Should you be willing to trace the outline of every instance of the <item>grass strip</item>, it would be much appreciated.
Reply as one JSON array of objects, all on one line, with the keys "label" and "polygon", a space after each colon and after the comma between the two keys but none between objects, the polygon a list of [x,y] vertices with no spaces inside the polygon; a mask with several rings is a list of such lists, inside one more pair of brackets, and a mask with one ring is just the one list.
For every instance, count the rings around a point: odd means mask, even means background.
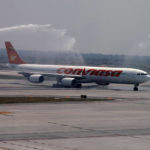
[{"label": "grass strip", "polygon": [[90,98],[74,98],[66,97],[62,98],[50,97],[0,97],[0,104],[16,103],[33,103],[48,102],[68,102],[79,101],[77,102],[84,101],[111,101],[115,99],[111,98],[96,98],[98,99]]}]

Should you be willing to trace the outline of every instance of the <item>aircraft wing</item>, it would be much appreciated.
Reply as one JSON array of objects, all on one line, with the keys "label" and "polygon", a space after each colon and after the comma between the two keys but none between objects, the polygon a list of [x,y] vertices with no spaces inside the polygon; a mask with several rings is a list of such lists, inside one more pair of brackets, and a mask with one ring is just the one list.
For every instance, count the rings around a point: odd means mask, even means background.
[{"label": "aircraft wing", "polygon": [[61,78],[69,77],[77,79],[84,79],[86,78],[80,75],[70,75],[68,74],[69,75],[65,74],[49,73],[37,72],[17,72],[20,74],[24,75],[25,77],[29,77],[31,75],[38,74],[42,75],[46,77],[50,77]]}]

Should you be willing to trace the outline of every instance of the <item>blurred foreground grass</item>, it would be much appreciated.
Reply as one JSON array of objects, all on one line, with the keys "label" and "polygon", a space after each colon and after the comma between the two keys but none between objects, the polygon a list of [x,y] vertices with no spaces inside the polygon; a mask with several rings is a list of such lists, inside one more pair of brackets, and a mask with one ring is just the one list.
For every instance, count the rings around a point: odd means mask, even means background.
[{"label": "blurred foreground grass", "polygon": [[114,99],[110,97],[106,98],[99,98],[93,99],[95,98],[74,98],[66,97],[62,98],[52,97],[0,97],[0,104],[15,103],[35,103],[50,102],[72,102],[79,101],[77,102],[84,101],[110,101],[114,100]]}]

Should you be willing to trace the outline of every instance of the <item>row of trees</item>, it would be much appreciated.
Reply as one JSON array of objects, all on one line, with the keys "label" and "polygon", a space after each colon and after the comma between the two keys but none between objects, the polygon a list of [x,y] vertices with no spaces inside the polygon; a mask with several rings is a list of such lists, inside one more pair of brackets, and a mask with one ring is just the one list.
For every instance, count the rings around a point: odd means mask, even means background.
[{"label": "row of trees", "polygon": [[[150,56],[138,56],[120,55],[106,55],[102,54],[84,53],[80,53],[82,54],[71,52],[36,52],[36,53],[33,51],[19,51],[19,54],[26,62],[31,63],[53,64],[57,64],[78,65],[100,66],[104,66],[123,67],[132,67],[142,69],[147,71],[150,72]],[[0,50],[0,63],[3,64],[8,63],[8,60],[6,52],[4,49]]]}]

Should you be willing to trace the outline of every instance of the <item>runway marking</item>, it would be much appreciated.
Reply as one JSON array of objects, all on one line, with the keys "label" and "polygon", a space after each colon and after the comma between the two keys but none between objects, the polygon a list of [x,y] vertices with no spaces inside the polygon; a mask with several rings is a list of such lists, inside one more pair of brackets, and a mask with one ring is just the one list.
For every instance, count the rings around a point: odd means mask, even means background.
[{"label": "runway marking", "polygon": [[[37,147],[38,145],[37,144],[45,146],[43,145],[47,146],[46,145],[48,146],[62,150],[79,150],[77,148],[73,148],[66,146],[53,144],[49,144],[45,142],[41,142],[29,140],[24,142],[28,142],[23,144],[25,145],[21,144],[17,143],[19,144],[16,143],[20,141],[5,141],[0,143],[8,144],[7,145],[7,146],[11,145],[12,146],[16,146],[24,148],[23,147],[25,148],[39,150],[46,150],[43,148],[39,148],[31,146],[28,145],[35,144]],[[3,150],[14,150],[12,149],[7,148],[3,147],[0,147],[1,148],[3,148]]]},{"label": "runway marking", "polygon": [[48,122],[48,123],[62,126],[64,126],[68,127],[66,126],[70,127],[82,130],[93,131],[97,131],[97,130],[86,128],[81,127],[77,126],[70,125],[66,124],[61,124],[53,122]]},{"label": "runway marking", "polygon": [[[31,147],[33,146],[25,145],[21,144],[13,143],[13,141],[9,142],[10,141],[7,142],[6,140],[5,142],[1,142],[8,145],[7,146],[11,145],[14,146],[22,147],[23,149],[23,147],[28,149],[32,149],[35,150],[33,149],[38,150],[45,150],[43,148]],[[12,150],[14,149],[10,149],[6,148],[3,150]],[[0,146],[0,148],[1,148],[1,147]]]},{"label": "runway marking", "polygon": [[131,136],[132,138],[143,139],[150,141],[150,138],[148,138],[137,136]]},{"label": "runway marking", "polygon": [[31,140],[32,143],[44,145],[50,146],[54,147],[59,148],[62,150],[65,149],[63,150],[68,150],[66,149],[71,150],[79,150],[77,148],[73,148],[66,146],[58,145],[45,143],[44,142],[32,141]]}]

